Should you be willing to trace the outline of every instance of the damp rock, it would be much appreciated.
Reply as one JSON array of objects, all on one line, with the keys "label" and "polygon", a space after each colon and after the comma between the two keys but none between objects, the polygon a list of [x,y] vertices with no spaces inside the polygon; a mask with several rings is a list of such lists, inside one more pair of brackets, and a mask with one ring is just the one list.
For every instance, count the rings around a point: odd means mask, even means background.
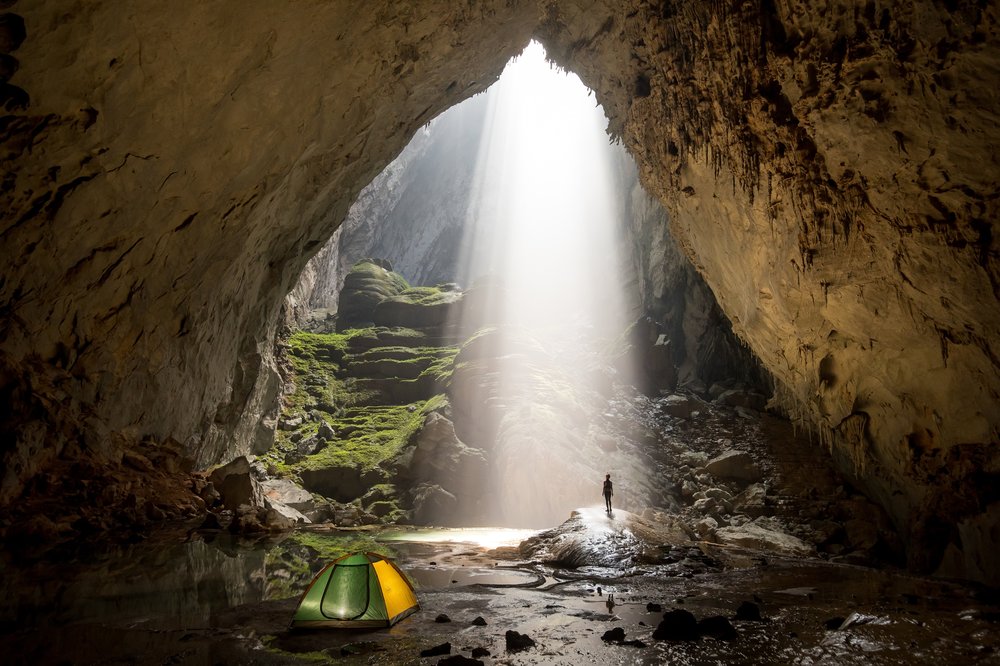
[{"label": "damp rock", "polygon": [[756,603],[748,601],[743,601],[737,609],[733,619],[745,621],[762,621],[762,618],[759,607]]},{"label": "damp rock", "polygon": [[422,650],[420,653],[420,657],[428,657],[446,655],[450,654],[452,647],[449,641],[436,646]]},{"label": "damp rock", "polygon": [[506,630],[505,637],[506,650],[509,652],[518,652],[523,651],[535,646],[536,642],[527,635],[511,630]]},{"label": "damp rock", "polygon": [[722,616],[711,616],[698,621],[698,633],[702,636],[727,641],[738,639],[738,633],[728,619]]},{"label": "damp rock", "polygon": [[622,642],[625,638],[625,630],[621,627],[616,627],[607,631],[601,636],[601,640],[605,642]]},{"label": "damp rock", "polygon": [[675,609],[664,614],[663,618],[651,636],[657,640],[684,641],[691,641],[698,640],[699,636],[698,624],[694,615],[685,609]]}]

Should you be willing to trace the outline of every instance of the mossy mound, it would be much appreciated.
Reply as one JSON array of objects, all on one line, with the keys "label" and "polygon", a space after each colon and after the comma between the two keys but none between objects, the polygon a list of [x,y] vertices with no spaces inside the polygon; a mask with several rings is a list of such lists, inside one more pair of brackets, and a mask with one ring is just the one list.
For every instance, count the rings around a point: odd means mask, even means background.
[{"label": "mossy mound", "polygon": [[453,285],[423,286],[410,286],[402,276],[392,271],[386,263],[370,258],[357,263],[346,277],[339,299],[337,329],[341,331],[372,325],[418,329],[443,329],[454,316],[454,306],[461,301],[462,292]]},{"label": "mossy mound", "polygon": [[376,306],[386,299],[397,295],[410,288],[405,279],[377,260],[367,259],[358,262],[346,276],[343,288],[339,296],[337,330],[342,331],[352,328],[359,328],[370,325],[374,322],[373,315]]}]

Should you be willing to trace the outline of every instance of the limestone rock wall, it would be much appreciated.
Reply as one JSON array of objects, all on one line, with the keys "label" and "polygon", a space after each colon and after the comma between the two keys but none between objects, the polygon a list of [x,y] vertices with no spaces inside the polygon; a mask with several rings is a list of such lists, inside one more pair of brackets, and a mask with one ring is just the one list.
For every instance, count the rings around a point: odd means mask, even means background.
[{"label": "limestone rock wall", "polygon": [[0,132],[3,165],[0,246],[6,263],[0,289],[2,355],[0,369],[7,413],[3,415],[4,501],[16,496],[26,479],[69,441],[85,440],[85,448],[101,450],[106,431],[180,439],[203,465],[251,448],[261,415],[278,390],[271,352],[280,305],[307,261],[330,237],[359,191],[399,152],[416,130],[440,111],[493,83],[507,60],[527,43],[535,15],[510,2],[342,3],[205,3],[193,1],[176,3],[19,2],[6,13],[2,28],[24,23],[24,41],[3,39],[19,66],[10,78]]},{"label": "limestone rock wall", "polygon": [[107,433],[177,438],[203,463],[249,447],[274,383],[270,348],[280,306],[307,261],[330,237],[359,191],[399,152],[418,128],[442,110],[488,85],[533,33],[595,92],[639,166],[645,187],[668,207],[674,232],[735,327],[780,383],[786,407],[824,434],[836,459],[887,507],[909,542],[912,565],[932,570],[947,548],[945,572],[998,582],[996,513],[1000,427],[1000,267],[994,235],[1000,177],[996,157],[1000,56],[995,4],[964,1],[870,2],[571,0],[453,2],[273,3],[40,0],[3,3],[0,19],[0,163],[0,251],[6,262],[0,286],[0,424],[4,473],[0,499],[10,501],[32,473],[72,441],[82,455],[115,457]]}]

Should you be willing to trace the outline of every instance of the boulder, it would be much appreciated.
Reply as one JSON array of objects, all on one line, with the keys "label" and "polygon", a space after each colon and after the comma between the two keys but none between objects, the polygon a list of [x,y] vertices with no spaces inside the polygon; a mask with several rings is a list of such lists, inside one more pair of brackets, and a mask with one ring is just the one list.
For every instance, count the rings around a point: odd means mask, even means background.
[{"label": "boulder", "polygon": [[329,441],[335,438],[335,432],[332,427],[328,423],[324,422],[319,426],[317,433],[317,438],[324,441]]},{"label": "boulder", "polygon": [[699,638],[698,624],[693,614],[683,609],[675,609],[664,614],[663,618],[651,636],[657,640],[686,641],[693,641]]},{"label": "boulder", "polygon": [[458,439],[452,421],[437,412],[431,412],[426,417],[417,437],[411,460],[411,467],[416,473],[416,478],[432,480],[446,486],[454,485],[455,480],[475,479],[475,487],[480,487],[479,480],[484,478],[488,470],[488,465],[484,454],[481,450],[468,447]]},{"label": "boulder", "polygon": [[261,483],[261,489],[266,499],[276,501],[302,512],[313,509],[315,504],[311,494],[293,482],[287,479],[269,479]]},{"label": "boulder", "polygon": [[743,601],[737,609],[735,614],[734,619],[741,621],[763,621],[759,606],[756,603],[748,601]]},{"label": "boulder", "polygon": [[452,655],[438,661],[436,666],[484,666],[486,663],[479,659],[466,657],[463,655],[459,654],[457,655]]},{"label": "boulder", "polygon": [[693,526],[694,530],[701,538],[706,539],[712,538],[716,529],[718,528],[718,523],[713,517],[706,517],[696,522]]},{"label": "boulder", "polygon": [[277,500],[269,499],[265,499],[265,508],[269,511],[264,523],[270,526],[284,525],[284,521],[290,521],[289,527],[281,527],[281,529],[290,529],[299,524],[307,524],[312,522],[310,519],[298,510]]},{"label": "boulder", "polygon": [[248,459],[244,456],[240,456],[229,463],[215,470],[210,474],[209,479],[220,495],[223,506],[228,509],[235,511],[242,505],[257,507],[263,506],[263,495],[258,481],[254,478]]},{"label": "boulder", "polygon": [[722,616],[711,616],[698,621],[698,630],[700,635],[727,641],[738,639],[738,633],[728,619]]},{"label": "boulder", "polygon": [[278,426],[282,431],[291,431],[296,429],[303,424],[303,417],[287,417],[280,420]]},{"label": "boulder", "polygon": [[325,445],[325,441],[316,436],[312,436],[301,440],[296,444],[295,452],[303,458],[307,456],[313,455],[321,450]]},{"label": "boulder", "polygon": [[756,550],[776,552],[790,555],[805,556],[813,553],[813,547],[794,536],[761,526],[752,522],[739,526],[722,527],[716,530],[716,537],[720,542],[745,548]]},{"label": "boulder", "polygon": [[767,512],[766,494],[768,489],[762,484],[756,483],[749,486],[734,498],[733,503],[733,507],[734,511],[746,514],[752,517],[761,516]]},{"label": "boulder", "polygon": [[755,482],[761,478],[762,473],[748,453],[736,450],[729,450],[714,458],[707,463],[705,469],[713,476],[720,479],[733,479],[742,481]]},{"label": "boulder", "polygon": [[673,394],[665,397],[657,403],[657,407],[658,411],[676,418],[686,419],[691,417],[700,407],[700,402],[691,397],[677,394]]},{"label": "boulder", "polygon": [[732,389],[723,392],[713,401],[717,404],[735,407],[740,407],[760,412],[764,410],[767,400],[764,396],[756,392]]},{"label": "boulder", "polygon": [[337,330],[341,331],[351,328],[361,328],[374,322],[374,312],[377,305],[388,298],[399,294],[410,286],[403,277],[391,271],[391,265],[382,260],[368,258],[357,263],[346,277],[339,296],[338,307]]},{"label": "boulder", "polygon": [[425,649],[420,652],[420,657],[425,657],[440,656],[450,654],[452,647],[449,641],[430,648]]},{"label": "boulder", "polygon": [[305,523],[309,521],[303,515],[291,508],[276,502],[265,509],[260,519],[261,524],[269,531],[286,531],[294,529],[301,522]]},{"label": "boulder", "polygon": [[449,517],[455,516],[458,506],[458,500],[454,495],[437,485],[425,483],[420,485],[412,491],[413,520],[416,525],[434,525],[449,522]]},{"label": "boulder", "polygon": [[605,642],[622,642],[625,638],[625,630],[621,627],[616,627],[607,631],[601,636],[601,640]]},{"label": "boulder", "polygon": [[521,634],[512,630],[506,630],[505,637],[506,648],[508,652],[517,652],[525,650],[535,646],[535,641],[525,634]]}]

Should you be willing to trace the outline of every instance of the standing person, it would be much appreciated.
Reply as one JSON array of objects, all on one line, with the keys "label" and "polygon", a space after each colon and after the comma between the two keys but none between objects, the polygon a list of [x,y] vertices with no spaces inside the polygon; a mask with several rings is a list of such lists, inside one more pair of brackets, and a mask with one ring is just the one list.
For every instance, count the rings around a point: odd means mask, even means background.
[{"label": "standing person", "polygon": [[610,474],[607,474],[603,486],[603,494],[605,499],[607,512],[610,514],[612,510],[611,499],[613,495],[613,484],[610,478]]}]

